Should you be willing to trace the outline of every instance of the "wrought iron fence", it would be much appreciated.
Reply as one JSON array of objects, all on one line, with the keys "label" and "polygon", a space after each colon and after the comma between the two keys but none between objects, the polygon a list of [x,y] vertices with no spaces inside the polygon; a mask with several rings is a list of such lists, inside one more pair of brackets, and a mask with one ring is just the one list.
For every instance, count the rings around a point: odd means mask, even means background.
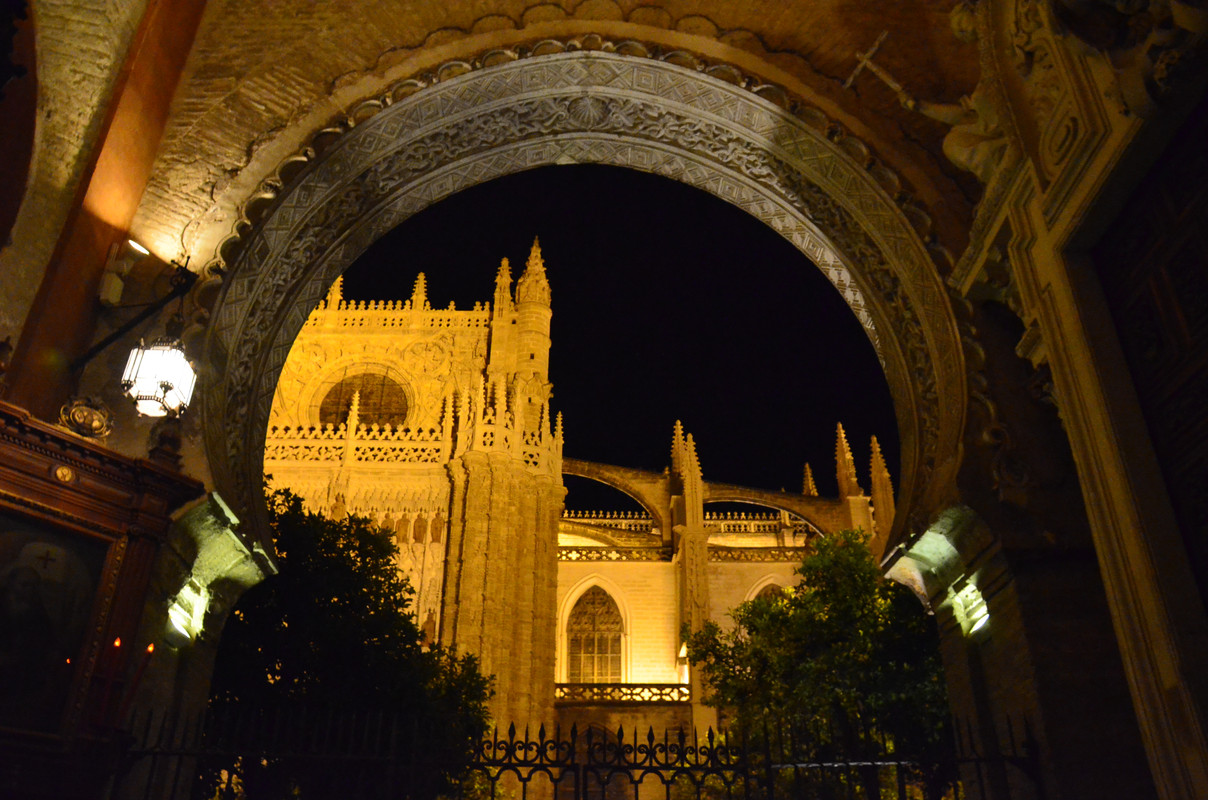
[{"label": "wrought iron fence", "polygon": [[437,753],[425,748],[425,735],[401,717],[380,712],[315,711],[302,707],[203,715],[186,721],[149,714],[136,720],[127,757],[110,790],[110,800],[264,800],[350,798],[361,800],[780,800],[958,800],[965,798],[1044,798],[1033,746],[1010,752],[976,753],[971,729],[963,728],[960,757],[937,764],[888,755],[845,757],[823,755],[783,731],[766,732],[753,742],[708,730],[701,738],[681,729],[661,733],[587,728],[492,731],[459,753]]}]

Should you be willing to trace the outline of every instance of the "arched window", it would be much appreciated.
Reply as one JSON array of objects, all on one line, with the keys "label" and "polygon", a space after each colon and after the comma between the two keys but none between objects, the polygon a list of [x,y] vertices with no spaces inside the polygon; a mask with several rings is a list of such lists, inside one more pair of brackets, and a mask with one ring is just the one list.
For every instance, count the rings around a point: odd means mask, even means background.
[{"label": "arched window", "polygon": [[347,419],[353,394],[359,392],[358,416],[360,424],[389,424],[393,427],[400,427],[405,423],[408,411],[407,397],[404,389],[399,383],[384,375],[371,373],[358,373],[344,378],[331,387],[321,402],[319,412],[320,424],[340,425]]},{"label": "arched window", "polygon": [[754,599],[760,599],[775,600],[784,597],[786,593],[786,589],[775,583],[770,583],[762,588],[756,595]]},{"label": "arched window", "polygon": [[594,585],[580,597],[571,612],[567,625],[568,680],[572,683],[619,683],[622,679],[622,640],[624,625],[617,605],[606,591]]}]

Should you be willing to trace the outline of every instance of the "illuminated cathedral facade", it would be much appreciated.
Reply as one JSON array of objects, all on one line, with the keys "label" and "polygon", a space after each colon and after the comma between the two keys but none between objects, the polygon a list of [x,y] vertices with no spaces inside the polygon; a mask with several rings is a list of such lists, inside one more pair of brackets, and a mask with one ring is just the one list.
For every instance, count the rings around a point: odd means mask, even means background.
[{"label": "illuminated cathedral facade", "polygon": [[[336,517],[363,515],[395,536],[400,565],[415,591],[413,610],[428,640],[476,656],[495,681],[494,715],[497,721],[584,721],[609,727],[635,720],[704,725],[714,722],[684,655],[682,630],[697,630],[707,618],[723,622],[729,609],[760,594],[790,585],[811,537],[848,527],[887,531],[893,519],[892,485],[875,440],[871,498],[861,490],[841,427],[837,451],[841,498],[819,498],[808,470],[801,493],[772,492],[704,482],[692,437],[675,424],[668,470],[655,473],[564,458],[562,416],[551,411],[550,352],[551,291],[539,245],[536,241],[515,287],[507,258],[499,265],[492,302],[464,310],[432,307],[422,272],[408,301],[344,300],[341,280],[309,317],[287,360],[275,395],[265,453],[265,470],[274,486],[291,488],[314,510]],[[592,478],[629,494],[643,511],[564,511],[564,473]],[[743,503],[754,512],[705,513],[708,502]]]},{"label": "illuminated cathedral facade", "polygon": [[[69,550],[97,587],[90,607],[63,625],[84,638],[54,661],[56,691],[22,723],[0,725],[3,765],[0,795],[93,799],[109,781],[90,771],[123,703],[189,718],[203,710],[224,624],[243,594],[276,571],[262,495],[265,468],[327,513],[365,512],[403,537],[422,622],[440,643],[478,653],[497,679],[496,718],[588,706],[608,686],[694,686],[677,661],[680,623],[716,616],[776,575],[788,576],[797,527],[870,526],[882,571],[913,588],[936,618],[961,757],[1027,751],[1039,760],[1037,797],[1208,798],[1208,426],[1200,409],[1208,388],[1208,227],[1208,11],[1203,0],[920,0],[914,3],[758,3],[747,0],[457,0],[367,3],[30,0],[0,19],[0,154],[0,509],[8,520],[0,570],[57,584]],[[565,459],[547,400],[548,288],[539,267],[478,310],[431,310],[425,301],[367,306],[342,301],[331,282],[390,230],[455,195],[498,178],[572,163],[662,176],[727,202],[791,244],[835,285],[877,352],[895,410],[900,457],[891,507],[876,455],[866,498],[839,441],[839,498],[757,492],[705,482],[687,433],[676,430],[666,475]],[[164,331],[172,321],[198,374],[196,394],[181,420],[140,419],[118,385],[130,348]],[[563,515],[562,475],[596,477],[639,500],[642,518]],[[776,510],[776,519],[709,519],[704,508],[740,498]],[[186,297],[147,317],[180,269],[196,278]],[[1002,800],[1022,795],[1000,779],[966,783],[972,796]],[[755,298],[787,289],[771,276],[745,285]],[[349,356],[314,334],[346,335]]]}]

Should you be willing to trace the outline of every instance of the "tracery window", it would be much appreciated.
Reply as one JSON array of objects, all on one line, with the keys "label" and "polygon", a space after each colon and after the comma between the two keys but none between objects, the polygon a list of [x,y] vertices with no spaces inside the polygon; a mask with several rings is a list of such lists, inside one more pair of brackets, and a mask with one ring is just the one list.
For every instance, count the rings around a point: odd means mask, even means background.
[{"label": "tracery window", "polygon": [[580,597],[571,612],[567,625],[568,680],[572,683],[618,683],[622,681],[622,639],[624,632],[623,621],[616,603],[607,592],[594,585]]},{"label": "tracery window", "polygon": [[343,378],[330,388],[321,402],[319,411],[320,425],[339,425],[347,419],[353,394],[359,392],[358,415],[359,423],[367,425],[374,424],[400,427],[405,423],[408,411],[407,395],[403,387],[396,381],[382,374],[370,373],[357,373]]}]

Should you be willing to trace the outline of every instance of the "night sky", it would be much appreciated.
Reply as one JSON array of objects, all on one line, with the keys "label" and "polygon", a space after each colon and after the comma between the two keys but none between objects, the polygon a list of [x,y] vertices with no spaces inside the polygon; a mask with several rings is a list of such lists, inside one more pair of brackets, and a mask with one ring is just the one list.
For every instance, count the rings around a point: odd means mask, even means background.
[{"label": "night sky", "polygon": [[[819,270],[788,242],[754,218],[705,192],[654,175],[602,166],[556,166],[517,174],[468,189],[416,215],[375,243],[345,274],[345,295],[357,299],[406,299],[418,272],[426,272],[431,305],[443,309],[452,299],[460,310],[490,299],[499,258],[508,257],[518,278],[534,236],[539,236],[552,292],[551,375],[554,410],[565,415],[565,456],[659,471],[668,465],[671,431],[677,418],[695,438],[705,479],[800,492],[803,464],[809,460],[821,495],[836,493],[833,454],[836,421],[845,424],[861,483],[868,490],[869,435],[877,435],[897,485],[898,444],[890,397],[873,349],[849,308]],[[582,481],[568,481],[568,507],[595,508],[604,501]],[[627,507],[620,496],[610,507]]]}]

